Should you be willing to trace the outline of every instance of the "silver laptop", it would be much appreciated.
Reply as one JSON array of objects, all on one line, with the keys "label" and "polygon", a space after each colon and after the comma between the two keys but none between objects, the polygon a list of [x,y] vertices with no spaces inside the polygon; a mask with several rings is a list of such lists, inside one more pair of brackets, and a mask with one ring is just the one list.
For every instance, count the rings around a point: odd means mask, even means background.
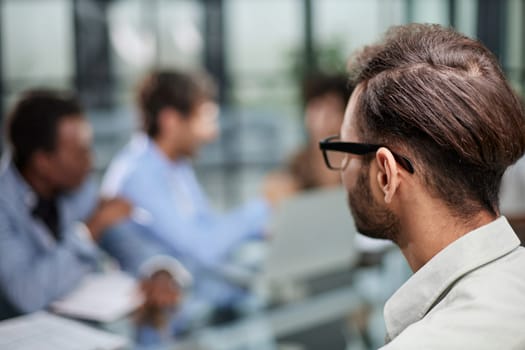
[{"label": "silver laptop", "polygon": [[277,210],[270,226],[271,240],[263,275],[265,283],[296,281],[318,276],[339,269],[352,266],[357,259],[357,252],[355,246],[355,238],[356,230],[346,200],[346,194],[342,186],[332,189],[314,190],[303,193],[284,202]]}]

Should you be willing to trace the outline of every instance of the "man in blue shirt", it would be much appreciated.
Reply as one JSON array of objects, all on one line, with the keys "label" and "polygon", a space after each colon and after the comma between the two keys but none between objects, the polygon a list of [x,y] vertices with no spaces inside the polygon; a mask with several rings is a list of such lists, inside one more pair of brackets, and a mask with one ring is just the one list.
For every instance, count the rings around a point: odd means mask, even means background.
[{"label": "man in blue shirt", "polygon": [[217,135],[217,106],[213,101],[213,87],[206,77],[176,72],[155,72],[147,77],[141,85],[138,95],[138,104],[142,115],[143,132],[135,136],[113,161],[103,181],[102,192],[109,196],[119,195],[130,201],[137,210],[144,213],[138,223],[144,230],[144,234],[160,242],[196,276],[194,295],[220,308],[230,308],[245,292],[228,281],[222,273],[223,267],[227,265],[233,251],[241,244],[251,239],[260,239],[264,237],[264,227],[270,212],[270,203],[288,192],[284,183],[279,190],[273,190],[267,199],[255,200],[238,209],[223,215],[218,214],[212,210],[204,193],[197,180],[190,160],[203,144],[212,141]]},{"label": "man in blue shirt", "polygon": [[[131,208],[128,202],[117,198],[96,203],[96,188],[87,178],[91,170],[91,130],[77,101],[68,95],[46,90],[27,92],[18,102],[11,113],[7,129],[11,152],[3,158],[0,173],[0,262],[0,319],[40,310],[72,290],[86,274],[96,269],[99,256],[96,244],[102,242],[129,265],[138,267],[149,255],[153,256],[158,250],[142,242],[137,235],[128,234],[125,244],[114,241],[121,238],[122,228],[114,238],[108,229],[129,215]],[[143,254],[135,253],[137,245],[143,249]]]}]

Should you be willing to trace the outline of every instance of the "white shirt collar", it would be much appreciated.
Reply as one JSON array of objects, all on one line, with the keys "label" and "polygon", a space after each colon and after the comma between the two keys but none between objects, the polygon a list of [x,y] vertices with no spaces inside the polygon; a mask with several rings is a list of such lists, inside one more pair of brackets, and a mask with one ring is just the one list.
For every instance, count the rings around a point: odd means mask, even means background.
[{"label": "white shirt collar", "polygon": [[511,252],[520,245],[520,241],[509,224],[505,217],[500,217],[492,222],[476,229],[459,238],[437,254],[410,278],[386,303],[384,313],[387,332],[387,341],[391,340],[401,333],[405,328],[421,319],[436,305],[455,282],[468,273]]}]

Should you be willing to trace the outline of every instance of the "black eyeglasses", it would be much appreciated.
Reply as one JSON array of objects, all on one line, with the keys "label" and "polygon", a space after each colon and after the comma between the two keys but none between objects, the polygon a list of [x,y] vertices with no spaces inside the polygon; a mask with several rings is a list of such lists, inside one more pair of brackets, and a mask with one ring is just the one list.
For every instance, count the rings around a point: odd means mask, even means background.
[{"label": "black eyeglasses", "polygon": [[[319,142],[320,149],[322,150],[325,162],[328,168],[334,170],[341,170],[345,169],[349,162],[349,158],[347,154],[364,155],[375,152],[381,147],[387,147],[382,145],[361,143],[343,142],[340,141],[340,135],[331,136]],[[412,174],[414,173],[414,169],[410,160],[393,152],[392,153],[395,159],[405,170]]]}]

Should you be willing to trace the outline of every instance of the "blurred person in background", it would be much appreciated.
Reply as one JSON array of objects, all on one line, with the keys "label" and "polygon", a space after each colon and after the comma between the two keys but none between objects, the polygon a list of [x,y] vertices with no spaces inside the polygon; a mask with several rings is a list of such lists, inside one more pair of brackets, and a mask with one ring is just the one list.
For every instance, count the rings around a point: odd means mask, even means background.
[{"label": "blurred person in background", "polygon": [[[0,319],[7,318],[44,309],[54,301],[72,291],[88,273],[98,270],[101,256],[96,244],[101,244],[126,261],[128,265],[138,267],[156,254],[160,249],[147,244],[138,236],[119,226],[121,221],[130,215],[131,207],[127,201],[117,198],[97,201],[97,188],[89,176],[92,166],[92,155],[91,151],[92,131],[78,101],[71,94],[41,89],[24,93],[10,113],[7,129],[10,149],[3,158],[0,173],[0,285]],[[166,300],[166,296],[177,297],[178,293],[154,276],[155,270],[150,268],[143,275],[143,290],[155,289],[160,291],[155,294],[146,293],[146,305],[176,306],[177,300]],[[119,239],[126,240],[125,245],[115,241]],[[141,246],[142,254],[135,252]]]},{"label": "blurred person in background", "polygon": [[246,241],[263,239],[265,235],[264,228],[269,217],[272,205],[290,192],[288,182],[273,178],[273,184],[266,187],[266,197],[252,201],[241,207],[228,213],[220,214],[213,210],[194,173],[192,162],[202,145],[213,141],[218,135],[218,107],[214,100],[215,88],[210,78],[203,74],[193,74],[174,71],[156,71],[146,77],[138,89],[137,102],[142,118],[143,128],[113,160],[104,178],[102,192],[108,196],[121,196],[129,200],[136,209],[142,213],[142,219],[133,221],[143,230],[144,235],[165,247],[168,253],[180,260],[191,272],[194,277],[193,297],[209,304],[214,311],[213,319],[219,322],[234,319],[238,311],[237,306],[250,296],[246,288],[229,279],[226,266],[230,267],[232,254]]},{"label": "blurred person in background", "polygon": [[340,135],[321,142],[330,169],[340,169],[358,231],[371,237],[392,239],[400,248],[415,274],[386,302],[384,313],[387,331],[387,344],[383,349],[524,349],[525,343],[522,322],[525,317],[525,250],[498,207],[498,193],[504,171],[521,157],[525,150],[525,117],[521,103],[505,79],[495,56],[479,42],[437,25],[411,25],[392,28],[381,43],[367,47],[351,61],[351,71],[356,87],[348,105]]},{"label": "blurred person in background", "polygon": [[87,273],[95,269],[97,261],[97,251],[95,243],[100,239],[105,229],[129,215],[130,207],[126,202],[119,199],[100,203],[93,209],[92,187],[85,181],[91,169],[91,129],[82,114],[81,107],[75,99],[66,95],[43,90],[26,93],[15,106],[9,118],[8,133],[12,157],[3,159],[0,181],[2,196],[0,200],[0,282],[2,314],[9,316],[43,309],[53,301],[72,290]]},{"label": "blurred person in background", "polygon": [[343,120],[345,108],[352,91],[349,81],[344,75],[333,75],[318,73],[308,77],[303,84],[303,96],[305,103],[305,112],[304,123],[307,135],[307,144],[292,157],[289,167],[289,171],[295,182],[298,189],[302,190],[338,186],[342,185],[340,176],[326,168],[322,154],[318,147],[318,142],[327,137],[338,133]]}]

